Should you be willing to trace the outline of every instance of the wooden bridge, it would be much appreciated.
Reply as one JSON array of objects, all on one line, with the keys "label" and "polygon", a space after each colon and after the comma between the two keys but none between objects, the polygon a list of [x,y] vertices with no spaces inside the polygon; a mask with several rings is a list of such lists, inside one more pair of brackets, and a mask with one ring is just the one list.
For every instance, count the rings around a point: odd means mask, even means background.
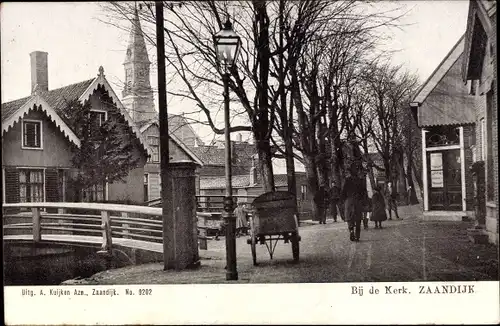
[{"label": "wooden bridge", "polygon": [[[4,242],[52,244],[93,247],[98,247],[99,253],[112,255],[113,247],[118,247],[141,250],[156,253],[163,253],[163,225],[162,214],[161,201],[157,200],[149,203],[153,207],[129,205],[94,203],[47,202],[3,204],[3,228]],[[197,196],[198,207],[197,212],[197,224],[200,249],[206,249],[210,231],[218,233],[223,228],[221,214],[223,196]],[[245,197],[250,202],[254,197]],[[244,196],[235,196],[237,200]]]},{"label": "wooden bridge", "polygon": [[89,203],[38,203],[29,203],[3,204],[3,222],[4,242],[31,242],[43,244],[63,244],[75,246],[87,246],[100,248],[99,253],[112,255],[113,246],[142,250],[159,253],[163,253],[162,220],[162,208],[126,205]]}]

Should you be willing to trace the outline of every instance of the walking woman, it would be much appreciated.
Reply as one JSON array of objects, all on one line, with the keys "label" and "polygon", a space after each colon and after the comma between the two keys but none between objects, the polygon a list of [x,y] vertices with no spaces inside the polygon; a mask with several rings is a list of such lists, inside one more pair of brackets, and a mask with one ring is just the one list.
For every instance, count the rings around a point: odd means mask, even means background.
[{"label": "walking woman", "polygon": [[359,241],[360,237],[363,206],[363,201],[367,196],[366,184],[365,180],[358,177],[358,168],[356,164],[351,164],[349,171],[350,171],[350,176],[345,181],[341,195],[341,199],[344,203],[345,213],[344,217],[348,224],[351,241]]},{"label": "walking woman", "polygon": [[374,189],[374,193],[372,197],[372,213],[370,219],[375,222],[375,228],[382,228],[382,221],[388,220],[387,219],[387,217],[385,209],[385,202],[384,197],[381,192],[380,186],[376,186]]}]

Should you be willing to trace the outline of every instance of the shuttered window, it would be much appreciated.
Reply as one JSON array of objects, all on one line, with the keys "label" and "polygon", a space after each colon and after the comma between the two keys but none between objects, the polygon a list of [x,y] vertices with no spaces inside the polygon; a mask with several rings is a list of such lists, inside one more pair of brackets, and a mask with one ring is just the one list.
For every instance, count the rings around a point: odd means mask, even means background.
[{"label": "shuttered window", "polygon": [[5,171],[5,198],[7,203],[17,203],[20,201],[19,196],[20,192],[19,187],[19,174],[16,168],[6,168]]},{"label": "shuttered window", "polygon": [[61,169],[47,169],[45,172],[45,177],[46,201],[49,202],[61,202],[65,201],[65,180],[64,176],[65,170]]},{"label": "shuttered window", "polygon": [[35,121],[29,120],[27,121],[23,121],[23,148],[41,148],[41,121]]}]

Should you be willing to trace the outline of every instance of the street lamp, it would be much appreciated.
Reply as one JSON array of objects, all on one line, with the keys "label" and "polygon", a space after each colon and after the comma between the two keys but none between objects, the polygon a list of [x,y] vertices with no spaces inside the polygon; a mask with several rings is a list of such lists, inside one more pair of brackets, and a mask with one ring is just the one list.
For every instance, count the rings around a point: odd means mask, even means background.
[{"label": "street lamp", "polygon": [[223,29],[213,36],[217,61],[221,68],[224,87],[224,108],[225,130],[225,168],[226,190],[226,196],[224,199],[224,210],[222,214],[226,228],[226,280],[238,280],[238,274],[236,264],[236,224],[235,217],[233,213],[234,206],[233,202],[232,189],[231,149],[229,110],[229,88],[230,70],[236,62],[241,44],[241,39],[232,29],[232,25],[228,18],[224,25]]}]

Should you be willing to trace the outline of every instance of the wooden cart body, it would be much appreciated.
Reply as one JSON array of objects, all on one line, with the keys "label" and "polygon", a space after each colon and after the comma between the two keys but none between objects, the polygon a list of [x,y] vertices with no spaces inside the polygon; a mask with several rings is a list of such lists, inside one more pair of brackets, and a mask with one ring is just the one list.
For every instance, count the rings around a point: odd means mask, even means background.
[{"label": "wooden cart body", "polygon": [[266,244],[272,260],[277,241],[282,240],[286,243],[291,242],[294,260],[298,261],[299,251],[299,243],[300,239],[298,225],[297,212],[294,195],[289,192],[281,191],[263,193],[252,202],[252,217],[250,220],[250,238],[248,242],[251,246],[254,263],[256,266],[256,243]]}]

